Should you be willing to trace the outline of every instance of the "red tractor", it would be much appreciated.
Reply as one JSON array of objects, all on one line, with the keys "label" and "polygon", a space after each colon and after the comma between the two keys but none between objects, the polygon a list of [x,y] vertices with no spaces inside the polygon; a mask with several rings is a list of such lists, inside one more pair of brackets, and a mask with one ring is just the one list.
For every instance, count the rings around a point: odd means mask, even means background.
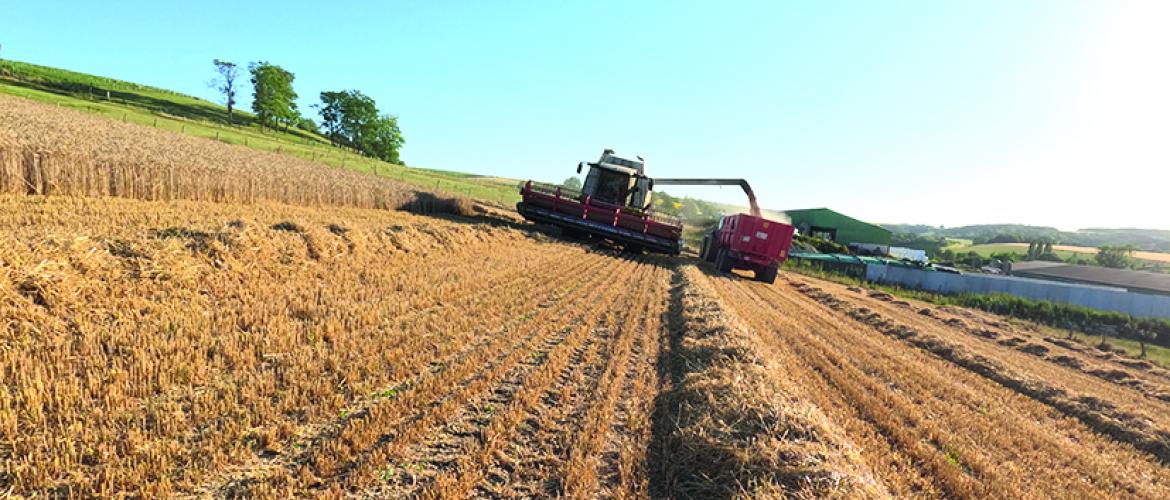
[{"label": "red tractor", "polygon": [[726,215],[721,219],[718,226],[705,236],[700,253],[700,258],[714,264],[717,270],[724,273],[731,272],[734,268],[754,271],[756,280],[768,283],[774,283],[780,265],[786,260],[796,229],[790,225],[747,214]]}]

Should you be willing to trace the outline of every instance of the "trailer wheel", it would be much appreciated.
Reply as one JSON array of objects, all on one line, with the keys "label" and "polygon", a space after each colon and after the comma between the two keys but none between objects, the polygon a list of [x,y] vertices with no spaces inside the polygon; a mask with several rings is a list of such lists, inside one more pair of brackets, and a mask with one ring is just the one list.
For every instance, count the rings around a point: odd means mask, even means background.
[{"label": "trailer wheel", "polygon": [[715,262],[717,253],[715,247],[716,238],[715,233],[712,232],[704,236],[704,252],[702,255],[702,259],[713,264]]},{"label": "trailer wheel", "polygon": [[708,253],[708,261],[714,263],[715,261],[717,252],[716,251],[718,244],[718,228],[710,232],[708,236],[710,243],[711,249]]},{"label": "trailer wheel", "polygon": [[727,255],[726,249],[720,248],[718,251],[715,261],[716,269],[721,273],[731,273],[733,266],[733,262]]},{"label": "trailer wheel", "polygon": [[710,260],[708,256],[710,251],[709,246],[710,239],[708,235],[705,235],[703,239],[699,254],[699,258],[704,261],[708,261]]},{"label": "trailer wheel", "polygon": [[757,280],[765,283],[772,284],[774,283],[777,275],[778,269],[776,265],[771,265],[761,270],[756,272],[756,278]]}]

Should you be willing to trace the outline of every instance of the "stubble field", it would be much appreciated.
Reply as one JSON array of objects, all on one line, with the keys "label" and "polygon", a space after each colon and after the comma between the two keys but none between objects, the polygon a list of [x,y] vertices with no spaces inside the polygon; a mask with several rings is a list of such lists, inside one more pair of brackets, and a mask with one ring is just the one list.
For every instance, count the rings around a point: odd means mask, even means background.
[{"label": "stubble field", "polygon": [[986,497],[1089,496],[1166,497],[1170,374],[1152,365],[1049,338],[985,314],[898,301],[882,295],[789,274],[772,287],[737,277],[717,276],[687,260],[632,255],[557,241],[516,223],[376,210],[77,198],[6,197],[0,200],[0,310],[5,321],[0,365],[6,381],[0,404],[4,489],[27,495],[358,496],[518,497],[559,495],[623,497],[748,495]]},{"label": "stubble field", "polygon": [[[605,245],[563,241],[498,212],[417,210],[419,195],[400,186],[358,177],[317,181],[312,166],[270,155],[230,164],[229,175],[256,181],[277,172],[305,172],[287,191],[253,181],[251,190],[220,189],[221,162],[242,161],[216,145],[160,135],[133,142],[145,149],[118,154],[135,132],[115,124],[109,136],[44,120],[30,130],[1,130],[0,219],[0,493],[33,497],[213,497],[516,498],[549,496],[639,498],[823,497],[1170,498],[1170,372],[1147,362],[1085,347],[992,315],[895,299],[883,293],[786,274],[774,286],[720,274],[692,259],[623,254]],[[181,156],[166,156],[171,139],[206,168],[184,169]],[[71,134],[87,138],[77,149],[54,146]],[[311,193],[340,186],[328,196]]]}]

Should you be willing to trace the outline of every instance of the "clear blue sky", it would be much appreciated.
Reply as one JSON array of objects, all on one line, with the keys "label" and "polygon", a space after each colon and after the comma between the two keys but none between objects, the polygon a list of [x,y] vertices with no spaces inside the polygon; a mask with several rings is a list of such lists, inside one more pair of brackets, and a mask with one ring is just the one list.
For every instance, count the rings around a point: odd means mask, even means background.
[{"label": "clear blue sky", "polygon": [[[770,209],[828,206],[869,221],[945,224],[1016,222],[1074,228],[1097,226],[1170,227],[1170,56],[1170,1],[763,1],[759,2],[473,1],[331,2],[332,6],[303,2],[18,2],[6,0],[0,6],[0,56],[146,83],[214,99],[203,83],[212,76],[211,59],[275,62],[294,72],[304,112],[322,90],[361,89],[399,119],[408,141],[402,156],[411,165],[556,181],[569,177],[577,160],[593,160],[604,147],[647,157],[654,176],[746,176]],[[733,188],[697,188],[681,193],[742,204],[742,195]]]}]

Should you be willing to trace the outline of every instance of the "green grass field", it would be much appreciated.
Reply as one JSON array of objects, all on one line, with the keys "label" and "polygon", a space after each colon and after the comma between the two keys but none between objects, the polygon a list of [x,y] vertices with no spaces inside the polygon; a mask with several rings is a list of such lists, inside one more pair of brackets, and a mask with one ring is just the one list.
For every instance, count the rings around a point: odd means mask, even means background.
[{"label": "green grass field", "polygon": [[[1170,349],[1160,346],[1152,344],[1146,344],[1146,359],[1150,361],[1166,367],[1170,367]],[[1139,342],[1133,340],[1109,337],[1106,342],[1115,347],[1123,349],[1128,356],[1135,357],[1139,357],[1141,352],[1141,347]],[[1086,345],[1094,346],[1099,344],[1101,340],[1099,336],[1092,336],[1081,333],[1075,333],[1073,338],[1078,341]],[[1054,331],[1054,334],[1059,333]]]},{"label": "green grass field", "polygon": [[[1027,254],[1027,248],[1009,244],[984,244],[980,245],[960,244],[952,244],[944,248],[954,252],[957,254],[961,253],[974,252],[985,258],[997,253],[1015,253],[1021,256]],[[1059,257],[1066,260],[1072,256],[1077,255],[1083,256],[1091,258],[1093,254],[1083,253],[1076,253],[1064,250],[1053,250]]]},{"label": "green grass field", "polygon": [[8,60],[0,60],[0,93],[21,97],[40,102],[102,115],[112,119],[154,127],[242,146],[290,155],[348,169],[391,178],[430,191],[463,196],[510,209],[520,198],[516,186],[520,181],[456,172],[402,166],[364,157],[330,145],[325,137],[301,130],[275,131],[260,128],[248,112],[236,112],[234,123],[228,124],[225,108],[212,102],[166,90],[112,79]]}]

